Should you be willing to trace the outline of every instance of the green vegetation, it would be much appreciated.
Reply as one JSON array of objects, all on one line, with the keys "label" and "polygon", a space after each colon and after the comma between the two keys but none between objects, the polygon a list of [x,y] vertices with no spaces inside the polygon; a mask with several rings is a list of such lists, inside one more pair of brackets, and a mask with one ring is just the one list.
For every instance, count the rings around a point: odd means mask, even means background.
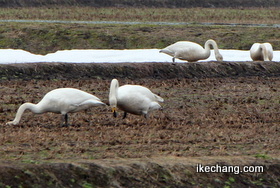
[{"label": "green vegetation", "polygon": [[[213,38],[217,40],[221,48],[225,48],[248,49],[255,39],[258,37],[260,42],[265,41],[272,42],[277,49],[279,45],[277,28],[255,28],[233,27],[201,26],[192,25],[186,26],[175,26],[153,25],[144,24],[140,25],[107,25],[85,24],[68,24],[46,23],[2,23],[0,34],[0,48],[21,48],[36,53],[44,54],[60,50],[77,48],[75,49],[94,48],[103,49],[146,48],[161,48],[178,40],[189,40],[202,43],[209,38]],[[29,19],[52,20],[75,20],[116,21],[120,20],[125,21],[139,21],[144,22],[148,21],[161,22],[173,21],[194,23],[197,22],[217,22],[240,23],[244,22],[244,17],[248,17],[247,23],[275,23],[279,17],[279,12],[275,9],[255,9],[251,10],[225,9],[154,9],[147,8],[143,9],[127,9],[107,8],[70,7],[61,9],[51,8],[41,8],[1,9],[0,19]],[[173,16],[174,11],[178,13]]]},{"label": "green vegetation", "polygon": [[180,40],[187,40],[196,42],[202,45],[207,39],[212,38],[216,40],[220,48],[229,49],[237,49],[248,50],[256,40],[259,42],[271,42],[275,50],[280,49],[280,35],[278,28],[267,28],[261,27],[257,28],[249,27],[232,27],[200,26],[167,26],[141,25],[91,25],[69,24],[55,24],[43,23],[39,24],[17,23],[2,23],[0,30],[0,48],[24,49],[33,53],[44,54],[59,50],[72,49],[129,49],[152,48],[163,48],[168,45]]},{"label": "green vegetation", "polygon": [[[198,8],[192,9],[141,9],[137,8],[133,9],[101,8],[77,7],[70,7],[66,8],[39,8],[1,9],[0,19],[28,19],[51,20],[68,20],[121,21],[136,21],[143,22],[143,24],[134,25],[112,24],[88,24],[66,23],[18,23],[0,22],[0,48],[6,48],[23,49],[33,53],[44,54],[59,50],[74,49],[128,49],[151,48],[162,48],[179,40],[188,40],[203,44],[207,39],[212,38],[216,40],[220,48],[231,49],[239,49],[248,50],[254,42],[271,42],[275,50],[280,48],[280,35],[279,28],[268,27],[218,26],[205,26],[194,24],[199,22],[210,22],[243,23],[247,19],[246,23],[271,24],[276,23],[279,19],[279,12],[275,9],[248,9],[244,10],[232,9],[202,9]],[[148,21],[159,22],[175,22],[174,21],[194,23],[190,25],[155,25],[144,23]]]},{"label": "green vegetation", "polygon": [[270,159],[270,157],[269,157],[265,154],[258,154],[260,153],[253,155],[254,157],[259,158],[266,159]]},{"label": "green vegetation", "polygon": [[117,8],[113,7],[109,8],[79,7],[68,7],[50,8],[44,7],[38,8],[31,7],[27,8],[0,8],[0,19],[18,19],[53,20],[64,20],[97,21],[128,21],[151,22],[177,22],[200,23],[204,22],[211,23],[243,23],[250,24],[248,23],[269,24],[279,24],[280,13],[278,8],[252,8],[248,9],[208,8],[131,8]]}]

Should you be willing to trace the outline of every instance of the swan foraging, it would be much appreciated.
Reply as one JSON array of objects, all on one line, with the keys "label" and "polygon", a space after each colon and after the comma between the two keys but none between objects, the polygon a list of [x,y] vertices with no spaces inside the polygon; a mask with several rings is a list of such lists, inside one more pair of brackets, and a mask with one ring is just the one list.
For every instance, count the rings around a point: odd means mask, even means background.
[{"label": "swan foraging", "polygon": [[252,60],[255,61],[271,61],[273,57],[273,49],[271,44],[269,43],[255,43],[251,46],[250,51],[250,55]]},{"label": "swan foraging", "polygon": [[188,41],[179,41],[173,44],[172,44],[161,50],[159,52],[165,53],[168,55],[173,56],[172,61],[175,62],[175,58],[182,60],[185,60],[191,62],[206,59],[210,56],[210,48],[211,44],[214,49],[215,56],[218,61],[223,61],[223,57],[222,56],[219,52],[217,44],[214,40],[210,39],[205,42],[204,48],[200,45],[196,43]]},{"label": "swan foraging", "polygon": [[128,112],[129,113],[137,115],[143,115],[147,120],[148,116],[148,113],[153,110],[162,109],[158,102],[162,102],[165,100],[164,99],[157,95],[151,92],[148,88],[138,85],[124,85],[120,87],[119,88],[119,83],[117,79],[113,79],[111,82],[110,88],[109,99],[109,103],[112,109],[115,118],[117,116],[116,111],[116,106],[124,112],[123,120],[126,116]]},{"label": "swan foraging", "polygon": [[[60,89],[55,89],[47,93],[43,98],[38,104],[29,103],[25,103],[20,106],[13,121],[6,123],[9,125],[17,125],[19,122],[25,110],[29,110],[36,114],[41,114],[47,112],[60,113],[62,114],[60,126],[66,126],[68,122],[68,113],[76,112],[87,109],[91,107],[96,106],[105,105],[100,99],[93,95],[83,91],[77,89],[71,88],[58,88]],[[66,123],[63,125],[63,120]]]}]

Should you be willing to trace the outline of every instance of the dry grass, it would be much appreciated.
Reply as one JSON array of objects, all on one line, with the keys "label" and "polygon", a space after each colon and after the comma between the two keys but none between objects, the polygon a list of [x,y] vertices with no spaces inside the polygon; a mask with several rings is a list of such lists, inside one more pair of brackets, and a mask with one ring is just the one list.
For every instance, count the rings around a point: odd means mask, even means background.
[{"label": "dry grass", "polygon": [[3,126],[0,130],[1,138],[1,158],[10,160],[31,161],[39,161],[51,159],[74,159],[127,158],[161,156],[215,156],[254,155],[258,153],[268,155],[279,154],[279,103],[280,99],[278,92],[280,78],[247,77],[247,78],[180,79],[160,80],[141,79],[133,81],[128,79],[120,80],[122,84],[128,83],[148,86],[156,93],[160,94],[165,100],[163,106],[165,110],[152,113],[151,118],[147,121],[142,117],[131,115],[125,120],[121,120],[121,115],[116,119],[112,117],[109,107],[93,108],[84,112],[70,114],[70,128],[58,128],[60,116],[49,113],[35,116],[29,112],[24,113],[20,126],[6,126],[5,122],[13,119],[17,108],[21,103],[29,101],[37,103],[47,91],[60,87],[76,87],[95,94],[107,103],[108,89],[110,80],[93,80],[79,81],[75,80],[65,81],[44,81],[34,80],[30,82],[24,81],[2,81],[1,88],[2,117],[1,122]]},{"label": "dry grass", "polygon": [[179,22],[200,23],[204,22],[209,23],[230,23],[263,24],[278,24],[280,15],[278,8],[254,8],[240,9],[218,8],[176,8],[172,9],[168,8],[104,8],[82,7],[69,7],[49,8],[45,7],[37,8],[32,7],[28,8],[0,8],[0,19],[28,19],[51,20],[69,20],[92,21],[129,21],[152,22]]},{"label": "dry grass", "polygon": [[[0,19],[30,19],[53,20],[106,21],[138,21],[144,23],[133,25],[114,24],[56,23],[40,23],[34,22],[26,23],[0,22],[0,48],[22,49],[37,54],[45,54],[55,52],[58,50],[81,49],[132,49],[155,48],[161,49],[177,41],[184,40],[192,41],[201,44],[210,38],[215,39],[221,49],[230,49],[249,50],[253,43],[258,42],[270,42],[275,50],[280,49],[279,29],[275,27],[252,27],[236,26],[196,25],[200,22],[220,23],[261,24],[277,24],[280,17],[278,9],[274,8],[234,9],[227,9],[193,8],[189,9],[143,8],[101,8],[79,7],[48,8],[0,8]],[[193,24],[187,25],[157,25],[146,22],[188,22]]]},{"label": "dry grass", "polygon": [[225,1],[217,0],[203,0],[199,1],[189,0],[160,0],[156,1],[144,0],[140,1],[136,0],[129,0],[105,1],[72,0],[15,0],[11,1],[5,0],[1,0],[0,3],[1,7],[38,7],[45,6],[49,7],[66,6],[79,6],[102,7],[172,7],[170,8],[179,7],[272,7],[274,6],[279,7],[280,5],[278,1],[272,0],[244,0],[240,1],[240,0]]},{"label": "dry grass", "polygon": [[154,48],[161,49],[177,41],[184,40],[192,41],[202,45],[210,38],[215,39],[221,49],[230,49],[249,50],[253,43],[258,42],[270,42],[273,46],[274,50],[280,50],[280,35],[278,28],[262,27],[252,27],[204,26],[193,25],[189,26],[158,26],[146,24],[147,25],[116,25],[72,24],[28,23],[2,23],[0,29],[0,48],[22,49],[37,54],[45,54],[55,52],[58,50],[83,49],[141,49],[145,48],[149,49]]}]

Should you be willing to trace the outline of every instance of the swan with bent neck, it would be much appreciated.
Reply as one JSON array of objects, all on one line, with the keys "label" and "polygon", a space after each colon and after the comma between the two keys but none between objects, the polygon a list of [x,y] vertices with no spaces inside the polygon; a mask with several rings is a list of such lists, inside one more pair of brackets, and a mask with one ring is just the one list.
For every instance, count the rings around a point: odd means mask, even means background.
[{"label": "swan with bent neck", "polygon": [[253,61],[271,61],[273,57],[273,48],[271,44],[269,43],[255,43],[251,46],[250,51],[250,56]]},{"label": "swan with bent neck", "polygon": [[[29,110],[36,114],[41,114],[47,112],[59,113],[62,114],[61,120],[60,127],[67,126],[68,122],[68,113],[72,113],[87,109],[96,106],[105,105],[100,99],[93,95],[83,91],[77,89],[71,88],[58,88],[60,89],[55,89],[47,93],[43,98],[38,104],[29,103],[25,103],[20,106],[13,121],[6,123],[9,125],[17,125],[19,122],[25,110]],[[65,122],[65,124],[62,123]]]},{"label": "swan with bent neck", "polygon": [[210,47],[211,45],[214,49],[215,56],[217,61],[223,61],[223,58],[219,51],[217,43],[214,40],[210,39],[205,42],[204,48],[200,45],[196,43],[188,41],[179,41],[175,43],[170,45],[163,49],[158,52],[163,53],[164,53],[173,57],[171,61],[175,62],[175,58],[182,60],[185,60],[189,62],[193,62],[209,58],[210,54]]},{"label": "swan with bent neck", "polygon": [[110,84],[109,101],[110,106],[115,118],[117,115],[116,110],[117,106],[120,110],[124,111],[123,120],[126,116],[128,112],[129,113],[136,115],[143,115],[147,120],[149,112],[154,111],[152,110],[162,109],[162,108],[158,102],[164,102],[164,99],[157,95],[153,93],[147,88],[143,86],[139,85],[124,85],[120,87],[119,88],[119,83],[117,79],[113,79]]}]

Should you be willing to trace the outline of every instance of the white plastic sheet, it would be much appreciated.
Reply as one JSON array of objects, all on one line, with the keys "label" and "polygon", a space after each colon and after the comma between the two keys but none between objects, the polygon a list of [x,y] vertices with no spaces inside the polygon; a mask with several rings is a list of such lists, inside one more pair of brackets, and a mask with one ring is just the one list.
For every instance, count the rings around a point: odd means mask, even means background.
[{"label": "white plastic sheet", "polygon": [[[172,57],[169,56],[163,53],[159,53],[159,49],[137,49],[115,50],[100,50],[96,49],[74,50],[63,50],[48,54],[44,55],[33,54],[29,52],[19,49],[0,49],[0,64],[21,63],[27,63],[50,62],[78,63],[121,63],[125,62],[132,63],[155,62],[172,62]],[[223,55],[224,61],[252,61],[250,57],[249,51],[235,50],[220,50],[220,53]],[[280,51],[274,51],[273,61],[280,61]],[[214,54],[213,49],[209,58],[205,60],[199,60],[202,61],[216,61]],[[176,59],[176,62],[187,62]]]}]

